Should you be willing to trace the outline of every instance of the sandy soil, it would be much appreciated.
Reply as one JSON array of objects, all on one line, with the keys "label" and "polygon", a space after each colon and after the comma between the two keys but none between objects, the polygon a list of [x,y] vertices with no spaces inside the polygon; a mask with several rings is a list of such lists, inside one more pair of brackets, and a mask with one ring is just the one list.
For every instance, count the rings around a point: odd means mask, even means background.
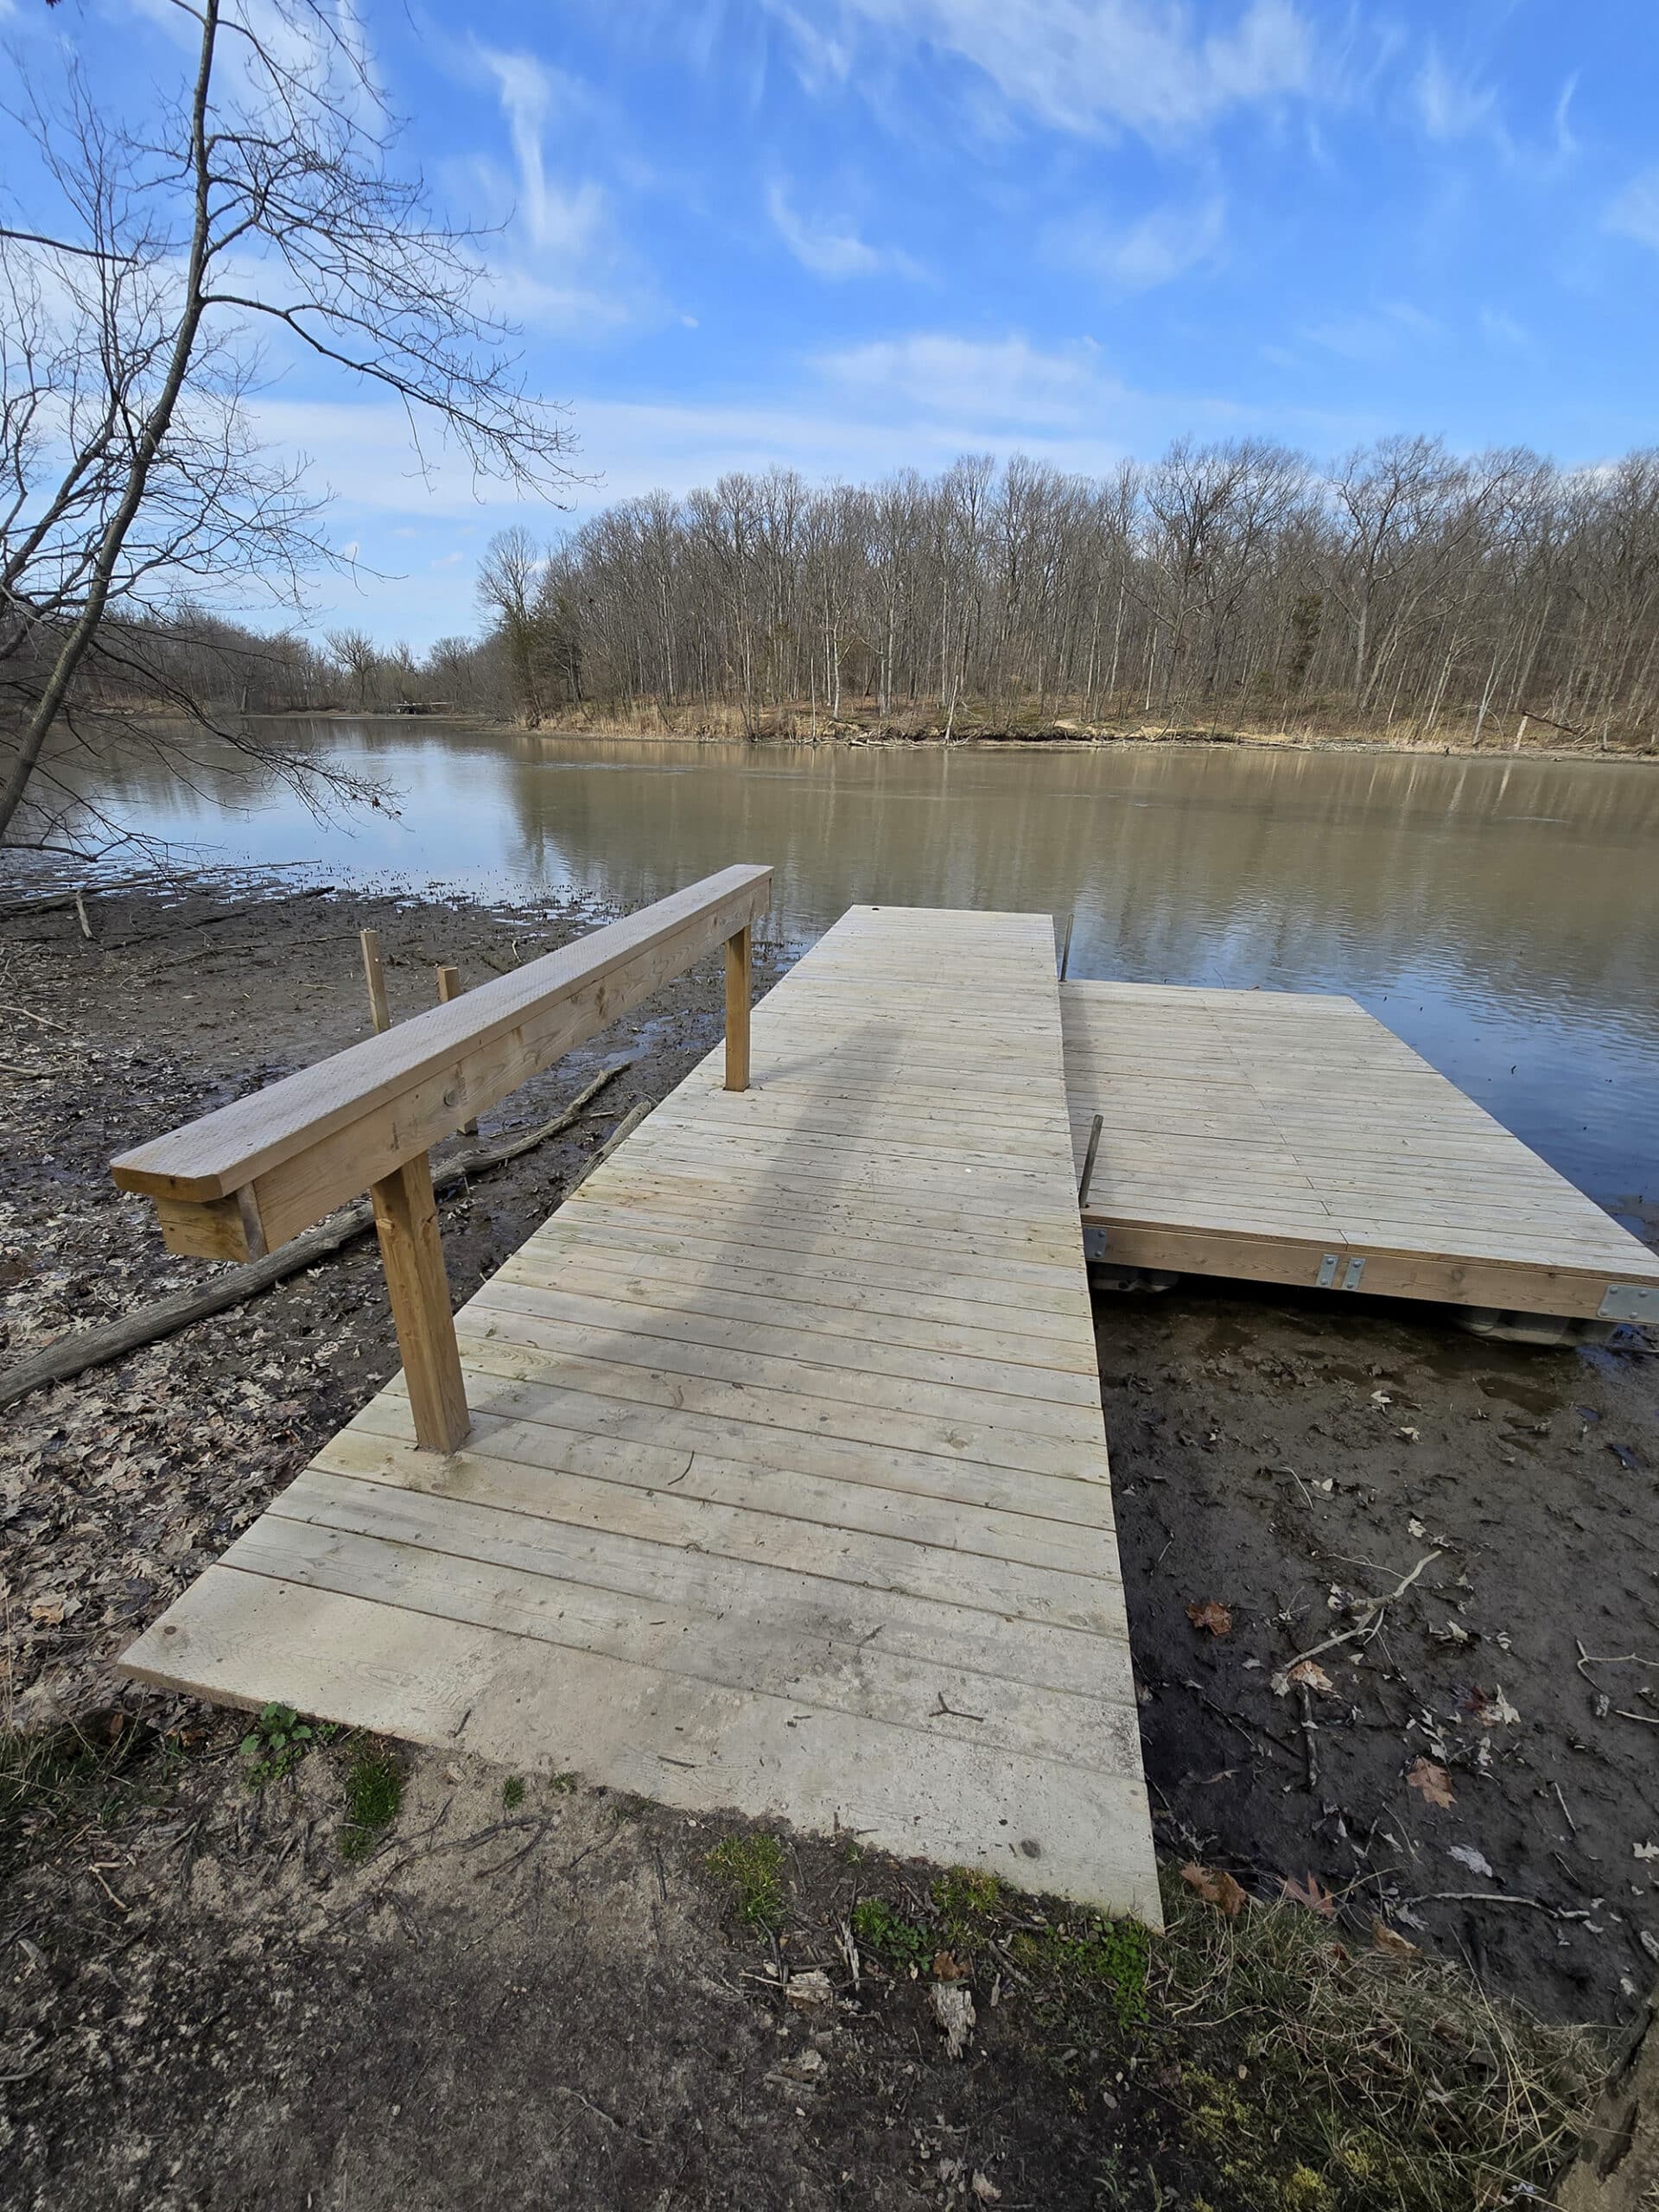
[{"label": "sandy soil", "polygon": [[[1013,2205],[1118,2202],[1100,2183],[1102,2111],[1137,2158],[1159,2158],[1156,2110],[1103,2083],[1082,2100],[1009,2029],[976,2069],[949,2066],[913,2003],[890,1992],[874,2024],[817,2023],[760,1986],[756,1942],[712,1913],[697,1823],[540,1780],[505,1829],[500,1776],[407,1753],[405,1806],[378,1858],[342,1868],[326,1813],[332,1751],[261,1796],[238,1772],[239,1722],[115,1686],[109,1663],[392,1369],[392,1335],[371,1240],[233,1313],[16,1406],[0,1446],[10,1716],[21,1726],[79,1714],[130,1762],[105,1813],[47,1827],[0,1910],[0,2201],[22,2206],[970,2203],[977,2171]],[[1152,1796],[1163,1849],[1230,1870],[1256,1896],[1314,1875],[1357,1928],[1376,1916],[1555,2018],[1634,2024],[1659,1957],[1659,1356],[1636,1331],[1593,1352],[1513,1350],[1459,1335],[1437,1310],[1190,1284],[1158,1297],[1098,1297],[1101,1367]],[[143,1210],[107,1183],[111,1153],[365,1033],[355,931],[382,931],[395,1014],[430,1003],[434,963],[455,958],[471,982],[603,918],[579,906],[508,914],[385,890],[347,896],[296,875],[275,899],[249,883],[98,899],[88,944],[70,910],[0,918],[0,1074],[11,1166],[0,1218],[0,1363],[199,1274],[164,1256]],[[719,980],[711,967],[508,1103],[499,1120],[537,1119],[614,1058],[634,1058],[588,1124],[445,1205],[453,1287],[463,1296],[544,1217],[569,1176],[634,1098],[663,1096],[719,1033]],[[807,1843],[796,1866],[830,1952],[845,1868]],[[1315,1660],[1331,1686],[1275,1695],[1272,1676],[1301,1651],[1357,1630]],[[1221,1636],[1188,1618],[1211,1599],[1231,1614]],[[1427,1564],[1382,1614],[1357,1611]]]}]

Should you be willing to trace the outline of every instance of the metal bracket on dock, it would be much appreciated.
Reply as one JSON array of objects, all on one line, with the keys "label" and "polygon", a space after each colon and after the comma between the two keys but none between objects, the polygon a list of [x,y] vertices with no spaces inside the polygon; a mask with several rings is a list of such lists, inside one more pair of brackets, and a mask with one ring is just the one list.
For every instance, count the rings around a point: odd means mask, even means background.
[{"label": "metal bracket on dock", "polygon": [[1099,1262],[1108,1259],[1109,1232],[1104,1226],[1085,1224],[1083,1229],[1084,1254],[1086,1262]]},{"label": "metal bracket on dock", "polygon": [[1342,1263],[1340,1255],[1326,1251],[1323,1255],[1316,1277],[1316,1287],[1323,1288],[1338,1287],[1347,1293],[1359,1288],[1365,1265],[1364,1256],[1356,1255],[1350,1258],[1338,1286],[1338,1276]]},{"label": "metal bracket on dock", "polygon": [[1649,1322],[1659,1324],[1659,1286],[1615,1283],[1609,1286],[1599,1309],[1599,1319],[1616,1322]]}]

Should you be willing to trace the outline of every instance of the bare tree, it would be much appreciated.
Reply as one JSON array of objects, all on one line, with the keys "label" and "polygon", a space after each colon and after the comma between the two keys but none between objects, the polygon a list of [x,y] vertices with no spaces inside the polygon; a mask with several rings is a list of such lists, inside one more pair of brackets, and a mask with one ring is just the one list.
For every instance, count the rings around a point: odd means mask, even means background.
[{"label": "bare tree", "polygon": [[1433,440],[1395,436],[1325,467],[1262,442],[1175,445],[1152,467],[1128,464],[1101,482],[1024,461],[963,460],[931,480],[909,472],[878,486],[807,488],[786,472],[723,477],[713,489],[629,501],[591,517],[541,557],[531,613],[543,624],[555,592],[589,701],[626,714],[704,702],[752,734],[762,726],[809,734],[851,707],[895,729],[954,734],[1192,715],[1437,735],[1453,721],[1476,744],[1527,725],[1546,737],[1652,744],[1659,719],[1659,454],[1637,453],[1612,466],[1568,472],[1527,451],[1456,456]]},{"label": "bare tree", "polygon": [[[330,555],[299,467],[261,451],[251,420],[259,331],[402,407],[423,465],[434,439],[482,474],[545,494],[568,475],[569,435],[558,410],[526,394],[505,343],[510,334],[479,302],[485,273],[476,239],[429,213],[421,184],[391,168],[395,128],[378,96],[350,13],[301,0],[167,0],[192,25],[194,67],[171,112],[128,126],[100,112],[70,54],[56,100],[29,92],[17,118],[36,147],[44,205],[0,223],[0,684],[17,728],[0,791],[0,837],[72,821],[77,797],[48,743],[93,744],[86,709],[142,698],[202,725],[207,718],[147,650],[187,589],[297,601],[304,573]],[[339,777],[303,753],[226,725],[219,733],[305,792]],[[145,741],[164,752],[172,741],[147,724]]]}]

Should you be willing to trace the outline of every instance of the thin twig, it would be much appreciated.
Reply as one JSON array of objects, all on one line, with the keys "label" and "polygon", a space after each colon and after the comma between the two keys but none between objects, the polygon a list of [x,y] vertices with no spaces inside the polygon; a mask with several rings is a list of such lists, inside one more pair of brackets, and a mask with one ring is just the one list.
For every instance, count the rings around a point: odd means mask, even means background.
[{"label": "thin twig", "polygon": [[1588,1923],[1594,1917],[1589,1911],[1554,1907],[1538,1898],[1512,1894],[1464,1891],[1420,1894],[1411,1900],[1413,1904],[1445,1901],[1471,1902],[1490,1905],[1525,1907],[1536,1910],[1557,1919]]},{"label": "thin twig", "polygon": [[1625,1664],[1631,1663],[1659,1669],[1659,1660],[1634,1654],[1614,1656],[1591,1655],[1586,1652],[1582,1641],[1574,1638],[1579,1656],[1575,1664],[1582,1675],[1586,1666]]},{"label": "thin twig", "polygon": [[1273,1676],[1273,1686],[1282,1694],[1281,1684],[1287,1687],[1290,1672],[1298,1665],[1338,1646],[1350,1643],[1371,1631],[1373,1619],[1416,1581],[1427,1566],[1443,1555],[1442,1548],[1437,1548],[1424,1555],[1412,1570],[1402,1578],[1394,1590],[1379,1598],[1357,1601],[1356,1625],[1336,1634],[1290,1658]]}]

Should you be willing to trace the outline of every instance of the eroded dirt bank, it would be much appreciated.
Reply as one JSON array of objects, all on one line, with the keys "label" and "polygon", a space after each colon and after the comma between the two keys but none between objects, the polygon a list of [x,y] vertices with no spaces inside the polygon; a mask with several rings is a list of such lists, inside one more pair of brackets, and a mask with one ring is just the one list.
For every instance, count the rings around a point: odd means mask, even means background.
[{"label": "eroded dirt bank", "polygon": [[[1080,2012],[1010,1934],[942,1919],[925,1873],[862,1867],[851,1847],[806,1845],[787,1857],[782,1950],[709,1873],[709,1828],[531,1773],[512,1804],[499,1774],[397,1750],[404,1803],[363,1864],[342,1857],[340,1795],[352,1747],[318,1745],[287,1777],[251,1789],[240,1720],[117,1687],[109,1662],[351,1414],[396,1361],[372,1239],[237,1311],[14,1407],[0,1446],[0,1536],[6,1555],[8,1717],[22,1727],[78,1716],[88,1751],[12,1792],[0,1924],[0,2202],[35,2206],[1135,2204],[1332,2206],[1429,2199],[1296,2181],[1302,2153],[1223,2159],[1267,2054],[1228,2046],[1227,2080],[1185,2046],[1153,2063],[1114,2026],[1116,1999]],[[1659,1359],[1637,1332],[1594,1353],[1522,1351],[1459,1336],[1433,1311],[1188,1286],[1162,1297],[1097,1300],[1101,1366],[1149,1779],[1162,1848],[1271,1898],[1294,1881],[1338,1980],[1382,1927],[1560,2020],[1635,2025],[1659,1959]],[[456,959],[469,982],[605,918],[580,904],[509,913],[385,889],[348,896],[299,876],[276,896],[253,883],[99,899],[87,942],[71,908],[0,920],[0,1082],[11,1142],[0,1244],[7,1365],[59,1332],[194,1278],[106,1178],[111,1153],[365,1033],[355,931],[381,930],[395,1014],[430,1003],[434,963]],[[444,1239],[458,1297],[518,1245],[630,1103],[663,1096],[719,1034],[719,980],[711,967],[511,1102],[498,1120],[538,1120],[613,1059],[633,1058],[586,1123],[445,1204]],[[838,1929],[874,1887],[926,1929],[912,1981],[903,1935],[870,1987],[849,1981]],[[950,2062],[925,1999],[938,1944],[969,1964],[981,2019],[968,2060]],[[779,1961],[835,1969],[831,2011],[785,2000],[766,1975]],[[1287,1695],[1272,1681],[1298,1655],[1342,1635]],[[1452,2056],[1427,2084],[1462,2094]]]}]

